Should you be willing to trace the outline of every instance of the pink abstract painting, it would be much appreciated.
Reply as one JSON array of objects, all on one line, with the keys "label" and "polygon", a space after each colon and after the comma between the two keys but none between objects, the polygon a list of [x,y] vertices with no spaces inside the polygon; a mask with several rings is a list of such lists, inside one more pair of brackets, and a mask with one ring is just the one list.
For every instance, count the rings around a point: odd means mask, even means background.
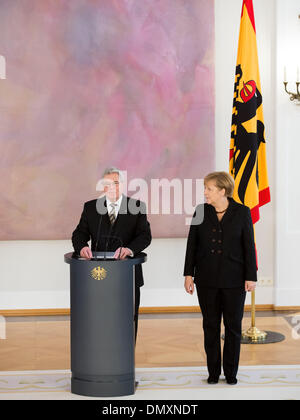
[{"label": "pink abstract painting", "polygon": [[[84,202],[99,197],[95,186],[106,166],[115,166],[128,171],[128,179],[141,178],[150,183],[152,179],[200,179],[215,168],[214,125],[214,0],[75,0],[69,1],[41,0],[2,0],[0,18],[0,53],[6,59],[6,80],[0,80],[0,195],[0,240],[43,239],[68,239],[79,221]],[[184,237],[187,232],[184,215],[149,214],[153,237]]]}]

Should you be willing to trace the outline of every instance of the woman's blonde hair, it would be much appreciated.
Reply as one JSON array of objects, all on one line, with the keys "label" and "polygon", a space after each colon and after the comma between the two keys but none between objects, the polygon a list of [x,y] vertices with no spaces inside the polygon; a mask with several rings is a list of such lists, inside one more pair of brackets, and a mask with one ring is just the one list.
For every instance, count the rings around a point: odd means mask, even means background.
[{"label": "woman's blonde hair", "polygon": [[205,176],[204,180],[204,184],[209,181],[214,181],[216,185],[216,187],[220,189],[220,190],[224,188],[225,190],[225,196],[228,197],[232,197],[233,192],[234,188],[234,181],[230,174],[226,172],[212,172]]}]

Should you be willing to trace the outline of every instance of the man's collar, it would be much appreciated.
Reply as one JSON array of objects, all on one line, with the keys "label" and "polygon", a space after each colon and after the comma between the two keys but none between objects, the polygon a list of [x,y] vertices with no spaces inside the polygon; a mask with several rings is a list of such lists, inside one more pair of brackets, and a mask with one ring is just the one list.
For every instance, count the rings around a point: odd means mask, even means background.
[{"label": "man's collar", "polygon": [[[121,206],[122,201],[123,197],[123,194],[121,194],[121,195],[117,201],[112,204],[116,204],[118,207],[119,209]],[[109,207],[112,203],[108,198],[107,196],[106,199],[107,207]]]}]

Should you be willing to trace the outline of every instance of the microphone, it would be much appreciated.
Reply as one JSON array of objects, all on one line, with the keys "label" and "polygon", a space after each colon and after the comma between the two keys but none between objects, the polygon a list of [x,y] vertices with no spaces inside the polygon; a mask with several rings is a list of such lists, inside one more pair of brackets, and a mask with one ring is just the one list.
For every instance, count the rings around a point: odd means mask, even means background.
[{"label": "microphone", "polygon": [[118,240],[120,245],[120,249],[119,254],[117,259],[119,260],[120,258],[121,253],[123,245],[123,243],[120,237],[116,236],[112,236],[110,237]]},{"label": "microphone", "polygon": [[[117,257],[118,261],[120,258],[121,252],[123,245],[123,243],[120,237],[119,236],[109,235],[103,235],[102,238],[107,238],[106,246],[111,238],[118,241],[120,245],[120,249],[118,259]],[[107,245],[104,252],[104,256],[103,257],[105,261],[106,259]]]},{"label": "microphone", "polygon": [[109,230],[109,234],[104,237],[108,237],[107,238],[105,246],[104,258],[106,261],[106,255],[109,239],[110,239],[113,226],[113,225],[112,223]]},{"label": "microphone", "polygon": [[[102,221],[102,216],[103,216],[101,213],[100,218],[98,224],[97,232],[96,241],[95,249],[95,253],[97,253],[98,242],[99,240],[99,235],[101,227]],[[95,256],[96,260],[98,259],[97,256],[97,255]]]},{"label": "microphone", "polygon": [[123,247],[123,243],[121,238],[119,236],[109,235],[104,235],[100,236],[103,238],[107,238],[107,239],[103,256],[103,259],[106,260],[107,246],[109,242],[110,239],[115,239],[119,242],[120,246],[119,248],[120,248],[119,254],[118,258],[115,259],[119,260],[120,259],[121,253]]}]

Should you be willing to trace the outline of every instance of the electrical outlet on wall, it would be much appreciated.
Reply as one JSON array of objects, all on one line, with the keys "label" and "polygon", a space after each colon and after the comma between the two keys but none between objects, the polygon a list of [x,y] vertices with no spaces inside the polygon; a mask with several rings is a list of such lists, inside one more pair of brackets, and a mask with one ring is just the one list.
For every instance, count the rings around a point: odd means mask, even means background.
[{"label": "electrical outlet on wall", "polygon": [[273,285],[273,279],[268,277],[262,277],[258,279],[258,286],[261,287],[272,287]]}]

